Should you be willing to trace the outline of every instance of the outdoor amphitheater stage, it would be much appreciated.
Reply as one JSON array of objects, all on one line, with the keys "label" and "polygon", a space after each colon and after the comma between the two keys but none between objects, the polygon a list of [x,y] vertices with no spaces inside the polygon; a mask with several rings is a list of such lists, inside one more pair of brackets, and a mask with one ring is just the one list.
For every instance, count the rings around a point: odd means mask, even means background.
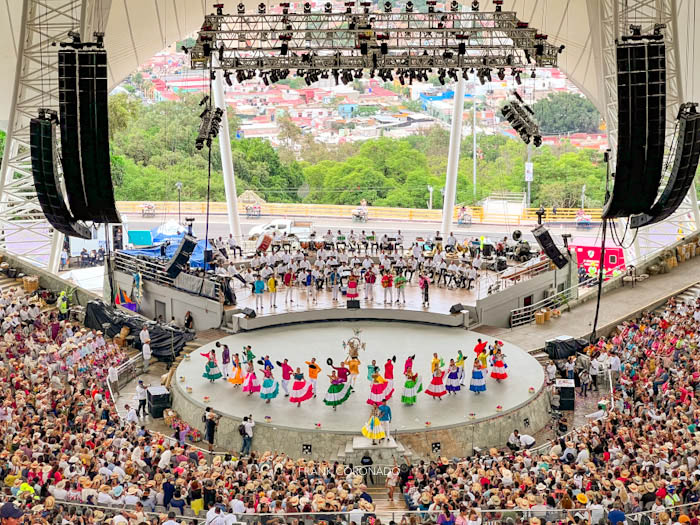
[{"label": "outdoor amphitheater stage", "polygon": [[[389,403],[393,416],[391,432],[398,442],[387,445],[395,455],[413,454],[421,458],[439,454],[460,457],[471,454],[474,447],[503,446],[514,427],[532,435],[547,423],[549,402],[544,386],[544,373],[540,364],[525,351],[507,342],[503,349],[510,377],[501,382],[487,377],[487,391],[478,395],[468,390],[474,356],[473,348],[482,335],[459,328],[432,326],[419,323],[375,321],[332,321],[272,327],[229,336],[218,341],[228,345],[232,353],[241,352],[243,345],[251,345],[257,360],[268,354],[273,364],[287,357],[292,368],[300,367],[308,380],[308,368],[304,363],[315,356],[322,369],[318,382],[318,396],[297,406],[289,402],[280,387],[280,395],[268,404],[256,394],[249,396],[223,378],[212,383],[203,377],[206,358],[200,355],[209,351],[215,342],[203,346],[179,364],[173,384],[173,407],[184,420],[201,429],[202,410],[209,405],[222,416],[216,435],[217,446],[238,451],[241,441],[237,428],[243,416],[252,414],[256,423],[253,444],[255,450],[278,450],[294,456],[305,455],[316,458],[351,458],[355,448],[362,447],[361,428],[370,415],[371,407],[367,403],[370,387],[367,377],[367,366],[374,359],[382,372],[385,361],[395,355],[395,392]],[[430,361],[434,351],[447,362],[456,356],[459,348],[466,355],[465,386],[457,395],[448,395],[439,401],[422,392],[414,406],[401,404],[404,360],[415,353],[414,369],[422,376],[425,389],[430,381]],[[335,411],[322,402],[329,385],[327,358],[331,358],[336,366],[347,354],[341,343],[350,339],[357,330],[367,349],[358,351],[362,363],[354,392],[348,400]],[[281,377],[278,366],[274,376]]]}]

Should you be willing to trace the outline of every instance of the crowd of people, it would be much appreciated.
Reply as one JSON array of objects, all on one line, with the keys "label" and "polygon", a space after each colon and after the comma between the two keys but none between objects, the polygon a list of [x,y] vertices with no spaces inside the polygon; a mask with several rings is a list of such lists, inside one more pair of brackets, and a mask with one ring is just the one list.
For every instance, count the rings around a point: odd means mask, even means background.
[{"label": "crowd of people", "polygon": [[[404,237],[400,230],[393,236],[350,232],[346,235],[339,231],[335,234],[329,230],[318,242],[305,243],[295,251],[281,240],[268,250],[258,251],[243,265],[229,242],[221,238],[213,242],[219,251],[215,273],[226,280],[229,297],[235,296],[236,285],[249,288],[255,299],[256,310],[263,310],[266,305],[272,312],[277,306],[278,293],[284,296],[285,306],[293,305],[304,292],[306,302],[316,303],[320,292],[329,290],[333,302],[345,298],[399,305],[406,304],[405,287],[416,281],[421,290],[422,306],[429,306],[429,289],[433,286],[456,290],[478,289],[480,278],[489,270],[505,270],[505,254],[514,247],[505,238],[494,246],[482,238],[465,239],[461,243],[452,232],[445,238],[438,232],[426,240],[417,240],[406,250],[404,246]],[[504,260],[499,268],[497,258]]]},{"label": "crowd of people", "polygon": [[[7,325],[0,343],[0,385],[3,395],[0,417],[3,440],[0,452],[4,500],[13,502],[0,508],[2,523],[20,522],[81,524],[104,523],[184,523],[186,514],[196,514],[217,525],[254,518],[247,514],[270,513],[263,523],[292,522],[311,512],[344,512],[342,519],[325,513],[315,519],[363,524],[376,512],[362,475],[348,465],[292,458],[275,452],[209,455],[187,444],[182,433],[176,432],[174,441],[147,428],[144,417],[121,418],[112,402],[105,378],[127,355],[96,331],[87,330],[36,309],[22,289],[11,289],[0,296],[0,316]],[[645,519],[654,524],[698,523],[700,492],[700,435],[697,431],[700,412],[695,391],[700,385],[700,302],[688,305],[671,300],[662,313],[644,313],[636,320],[623,323],[619,332],[587,349],[595,359],[600,353],[620,357],[620,370],[613,376],[615,400],[603,417],[546,446],[513,451],[495,449],[470,458],[445,458],[390,466],[386,484],[393,497],[395,489],[415,511],[411,521],[467,525],[510,520],[538,525],[546,523],[625,523],[630,514],[651,510]],[[89,504],[76,510],[65,503]],[[34,312],[23,318],[21,311]],[[104,507],[118,507],[106,513]]]}]

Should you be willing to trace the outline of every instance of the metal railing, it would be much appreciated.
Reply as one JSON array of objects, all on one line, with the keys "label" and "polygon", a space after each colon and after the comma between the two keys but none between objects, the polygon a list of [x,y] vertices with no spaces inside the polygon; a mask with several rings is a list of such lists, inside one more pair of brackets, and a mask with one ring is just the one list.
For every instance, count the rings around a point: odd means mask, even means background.
[{"label": "metal railing", "polygon": [[531,305],[511,310],[510,321],[510,328],[532,323],[535,319],[536,312],[544,308],[558,308],[569,302],[569,301],[578,297],[578,290],[580,286],[584,286],[594,281],[596,279],[590,279],[576,284],[562,291],[553,293],[549,296]]},{"label": "metal railing", "polygon": [[[187,293],[193,293],[193,292],[180,288],[175,285],[175,280],[169,276],[164,270],[164,265],[150,260],[140,258],[118,251],[113,254],[114,270],[129,274],[140,273],[143,280],[151,282],[160,285],[174,288]],[[215,279],[206,276],[202,278],[214,285],[214,297],[219,297],[220,287],[220,283]]]},{"label": "metal railing", "polygon": [[[341,218],[350,219],[357,206],[296,203],[256,203],[260,208],[260,216],[318,217]],[[368,211],[368,219],[440,222],[442,210],[434,209],[387,207],[377,207],[369,206]],[[552,208],[546,208],[544,219],[548,221],[564,221],[575,222],[579,208],[558,208],[556,214],[552,214]],[[151,202],[155,205],[155,215],[178,215],[178,201]],[[180,202],[180,214],[206,214],[206,202]],[[141,214],[145,201],[121,201],[116,204],[121,213]],[[525,208],[522,215],[507,215],[508,223],[519,224],[521,220],[537,222],[537,208]],[[486,217],[483,206],[466,206],[473,223],[483,223]],[[210,214],[227,214],[227,204],[223,202],[211,202]],[[600,220],[601,208],[585,208],[583,212],[596,221]],[[455,207],[452,220],[457,221],[460,207]],[[245,212],[246,206],[253,203],[239,202],[239,209]],[[492,212],[491,216],[501,216]]]},{"label": "metal railing", "polygon": [[496,279],[501,289],[506,288],[509,284],[512,285],[531,278],[546,272],[550,270],[552,266],[551,261],[547,258],[533,263],[532,259],[507,268],[496,275]]}]

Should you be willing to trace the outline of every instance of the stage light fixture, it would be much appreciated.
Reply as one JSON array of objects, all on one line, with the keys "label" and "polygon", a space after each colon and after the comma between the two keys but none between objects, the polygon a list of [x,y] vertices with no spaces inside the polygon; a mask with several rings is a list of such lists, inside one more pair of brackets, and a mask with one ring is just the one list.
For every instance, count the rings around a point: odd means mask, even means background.
[{"label": "stage light fixture", "polygon": [[409,12],[413,12],[413,10],[414,6],[412,1],[410,0],[406,3],[405,8],[406,12],[411,13]]},{"label": "stage light fixture", "polygon": [[236,74],[236,79],[238,83],[242,83],[245,79],[245,76],[243,72],[244,71],[238,70]]},{"label": "stage light fixture", "polygon": [[282,56],[286,56],[288,53],[288,43],[286,42],[284,42],[281,44],[280,53]]},{"label": "stage light fixture", "polygon": [[459,2],[456,1],[458,0],[452,0],[450,4],[450,11],[455,12],[459,11]]},{"label": "stage light fixture", "polygon": [[309,2],[305,2],[303,6],[304,15],[305,14],[310,14],[311,12],[311,5]]},{"label": "stage light fixture", "polygon": [[223,10],[224,4],[222,3],[218,3],[213,5],[213,6],[216,10],[217,17],[218,16],[223,16]]},{"label": "stage light fixture", "polygon": [[[202,106],[206,104],[209,100],[209,95],[205,95],[201,100],[199,103],[199,106]],[[200,117],[201,119],[201,116]]]},{"label": "stage light fixture", "polygon": [[332,13],[332,5],[330,2],[326,2],[324,5],[324,12],[328,14]]},{"label": "stage light fixture", "polygon": [[233,84],[231,78],[231,72],[229,71],[225,71],[224,74],[224,78],[226,83],[230,88]]},{"label": "stage light fixture", "polygon": [[219,64],[223,63],[224,59],[225,48],[224,44],[220,44],[222,45],[218,48],[218,58]]},{"label": "stage light fixture", "polygon": [[502,68],[498,68],[497,75],[499,79],[499,80],[503,81],[505,77],[505,70]]},{"label": "stage light fixture", "polygon": [[331,71],[334,78],[336,87],[339,83],[339,71],[336,69],[335,69]]},{"label": "stage light fixture", "polygon": [[382,42],[380,45],[380,51],[382,55],[384,55],[388,54],[388,45],[386,42]]},{"label": "stage light fixture", "polygon": [[536,72],[533,68],[531,75],[530,76],[532,79],[536,78]]},{"label": "stage light fixture", "polygon": [[565,47],[565,45],[560,45],[558,49],[558,54],[560,54],[564,51]]},{"label": "stage light fixture", "polygon": [[460,42],[458,45],[458,55],[462,56],[466,54],[466,45],[464,42]]},{"label": "stage light fixture", "polygon": [[468,80],[468,71],[465,67],[462,71],[462,76],[465,81]]},{"label": "stage light fixture", "polygon": [[502,12],[502,10],[503,0],[493,0],[493,2],[495,6],[495,12]]},{"label": "stage light fixture", "polygon": [[266,7],[265,3],[259,3],[258,8],[258,14],[265,14],[266,12]]},{"label": "stage light fixture", "polygon": [[478,11],[479,11],[479,1],[477,0],[473,0],[471,6],[471,10],[475,12]]},{"label": "stage light fixture", "polygon": [[244,14],[245,14],[245,4],[241,2],[237,4],[237,13],[241,15]]}]

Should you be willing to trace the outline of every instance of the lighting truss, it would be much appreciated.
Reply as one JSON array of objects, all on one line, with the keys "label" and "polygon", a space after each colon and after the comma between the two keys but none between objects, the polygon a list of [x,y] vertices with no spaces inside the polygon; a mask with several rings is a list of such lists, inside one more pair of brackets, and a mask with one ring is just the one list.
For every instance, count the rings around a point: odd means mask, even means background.
[{"label": "lighting truss", "polygon": [[518,93],[515,90],[513,93],[514,99],[509,101],[502,109],[501,113],[519,135],[523,141],[527,144],[532,140],[536,148],[542,145],[542,139],[539,127],[535,119],[533,110],[526,104]]},{"label": "lighting truss", "polygon": [[256,14],[213,14],[206,16],[195,45],[189,52],[192,69],[210,69],[211,53],[217,53],[218,62],[212,68],[230,71],[253,71],[266,72],[291,70],[304,71],[383,70],[424,71],[440,68],[456,70],[493,68],[498,69],[509,68],[514,71],[544,67],[556,67],[558,54],[563,50],[548,43],[547,37],[517,18],[515,12],[434,12],[369,12],[367,5],[358,11],[354,7],[354,2],[346,2],[346,13],[290,13],[283,3],[283,14],[266,14],[262,6]]}]

